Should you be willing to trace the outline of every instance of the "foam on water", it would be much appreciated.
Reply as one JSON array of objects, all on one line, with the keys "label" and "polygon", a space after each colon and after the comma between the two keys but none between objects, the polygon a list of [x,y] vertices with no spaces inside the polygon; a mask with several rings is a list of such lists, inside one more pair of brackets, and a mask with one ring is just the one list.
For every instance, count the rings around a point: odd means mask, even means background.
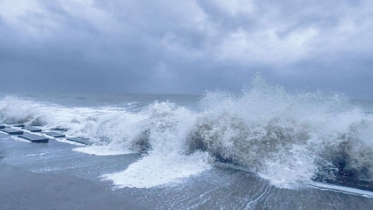
[{"label": "foam on water", "polygon": [[85,107],[68,107],[55,104],[38,102],[9,96],[0,100],[0,123],[24,123],[28,125],[37,125],[45,129],[59,128],[66,129],[66,135],[85,137],[94,142],[93,146],[76,148],[75,151],[99,155],[115,155],[136,152],[143,153],[144,157],[131,165],[125,171],[103,175],[104,179],[112,180],[118,187],[150,187],[167,184],[209,169],[211,165],[209,161],[214,160],[237,164],[257,174],[277,187],[286,188],[296,188],[305,186],[316,178],[332,178],[338,174],[351,173],[359,179],[371,181],[373,176],[373,138],[373,116],[357,106],[352,106],[347,98],[338,94],[330,95],[319,92],[292,94],[278,86],[269,86],[261,78],[256,78],[251,87],[244,90],[238,95],[222,92],[208,92],[200,102],[198,111],[167,102],[154,102],[135,111],[128,110],[125,106]]},{"label": "foam on water", "polygon": [[89,146],[85,147],[81,147],[75,148],[72,150],[79,152],[83,152],[83,153],[95,155],[100,156],[120,155],[126,154],[130,154],[134,153],[134,152],[126,148],[109,146]]},{"label": "foam on water", "polygon": [[120,188],[123,187],[148,188],[182,181],[182,178],[186,178],[192,175],[195,175],[211,168],[211,166],[208,162],[208,154],[206,153],[199,152],[191,155],[180,155],[174,154],[162,156],[153,154],[146,156],[128,167],[125,171],[111,174],[107,174],[103,176],[103,180],[112,180],[116,186]]}]

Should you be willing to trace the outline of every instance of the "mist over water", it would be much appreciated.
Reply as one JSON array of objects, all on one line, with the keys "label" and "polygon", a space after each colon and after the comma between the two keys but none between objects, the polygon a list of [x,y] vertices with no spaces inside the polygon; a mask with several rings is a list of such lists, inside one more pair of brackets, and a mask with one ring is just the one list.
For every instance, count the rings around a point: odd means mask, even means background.
[{"label": "mist over water", "polygon": [[89,138],[94,142],[93,146],[75,149],[77,151],[100,155],[112,155],[134,153],[142,153],[143,157],[123,171],[104,175],[102,179],[111,180],[118,187],[148,188],[181,181],[187,177],[199,174],[211,168],[216,160],[243,167],[280,188],[301,188],[314,179],[332,178],[340,174],[346,174],[355,176],[362,180],[370,181],[373,174],[373,166],[370,160],[373,158],[373,117],[371,112],[373,105],[353,103],[343,94],[327,94],[320,92],[289,93],[282,87],[269,85],[258,76],[250,87],[246,87],[239,95],[225,92],[209,92],[200,100],[186,103],[179,98],[172,102],[164,101],[153,101],[145,105],[138,98],[114,105],[86,106],[63,105],[32,99],[27,99],[14,96],[6,96],[0,100],[0,123],[24,123],[50,129],[57,128],[66,130],[67,136],[79,136]]}]

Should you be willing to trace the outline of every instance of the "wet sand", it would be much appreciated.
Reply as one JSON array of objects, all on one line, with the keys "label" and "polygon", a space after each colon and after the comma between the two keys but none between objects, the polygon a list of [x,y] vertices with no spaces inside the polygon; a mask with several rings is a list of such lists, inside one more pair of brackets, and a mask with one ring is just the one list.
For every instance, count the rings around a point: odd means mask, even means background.
[{"label": "wet sand", "polygon": [[103,209],[107,210],[112,209],[147,209],[133,203],[122,195],[118,195],[110,189],[106,189],[94,182],[76,177],[62,174],[36,174],[18,167],[10,166],[0,162],[0,202],[2,210],[15,209],[20,210],[24,209],[31,210],[49,210],[53,209],[57,210],[88,209]]}]

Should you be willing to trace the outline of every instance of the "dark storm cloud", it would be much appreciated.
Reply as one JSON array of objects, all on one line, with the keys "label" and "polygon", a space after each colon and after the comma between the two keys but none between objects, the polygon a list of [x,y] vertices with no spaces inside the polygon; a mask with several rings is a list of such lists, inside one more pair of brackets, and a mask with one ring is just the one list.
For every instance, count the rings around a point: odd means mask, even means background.
[{"label": "dark storm cloud", "polygon": [[259,70],[270,83],[283,85],[293,90],[311,91],[317,89],[346,92],[353,97],[373,98],[369,90],[373,88],[371,72],[373,44],[371,37],[373,32],[373,5],[368,1],[299,1],[289,0],[278,2],[266,0],[262,1],[219,1],[213,0],[148,2],[111,0],[107,1],[48,1],[44,0],[18,1],[0,0],[0,89],[7,91],[19,91],[23,89],[38,91],[44,90],[57,91],[157,93],[201,93],[207,89],[217,89],[240,90]]}]

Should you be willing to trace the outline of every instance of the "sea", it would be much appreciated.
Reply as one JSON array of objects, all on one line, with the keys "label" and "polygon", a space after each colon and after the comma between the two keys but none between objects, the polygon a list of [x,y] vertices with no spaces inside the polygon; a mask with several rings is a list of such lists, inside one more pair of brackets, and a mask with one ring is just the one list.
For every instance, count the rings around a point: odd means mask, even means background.
[{"label": "sea", "polygon": [[[371,183],[373,179],[373,101],[352,99],[343,94],[319,91],[309,92],[291,92],[280,86],[268,84],[261,79],[257,79],[238,93],[219,91],[208,91],[202,95],[112,94],[25,93],[0,95],[0,124],[23,124],[40,128],[44,131],[55,131],[65,134],[67,138],[50,138],[48,143],[31,143],[18,137],[0,133],[0,148],[1,162],[26,169],[34,173],[64,174],[93,181],[133,202],[150,209],[373,209],[373,190]],[[68,137],[82,137],[90,140],[90,146],[66,140]]]}]

